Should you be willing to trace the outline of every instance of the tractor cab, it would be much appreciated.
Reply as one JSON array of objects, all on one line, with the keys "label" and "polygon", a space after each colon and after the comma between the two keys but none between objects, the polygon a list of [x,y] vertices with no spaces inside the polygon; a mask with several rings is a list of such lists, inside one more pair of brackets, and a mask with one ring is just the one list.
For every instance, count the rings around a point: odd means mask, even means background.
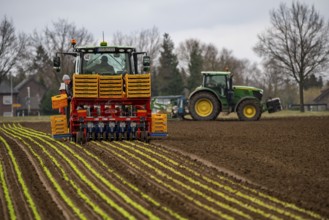
[{"label": "tractor cab", "polygon": [[202,72],[203,78],[203,87],[209,88],[216,92],[219,95],[217,96],[226,97],[227,95],[228,90],[230,87],[230,80],[231,76],[229,72]]},{"label": "tractor cab", "polygon": [[[123,75],[127,73],[132,74],[136,74],[146,72],[148,72],[150,67],[150,58],[146,52],[136,52],[136,49],[134,47],[126,46],[108,46],[106,42],[102,42],[99,46],[81,46],[75,47],[75,44],[72,43],[74,52],[57,53],[54,59],[54,68],[60,71],[61,61],[62,55],[70,55],[75,57],[75,74],[87,74],[110,75]],[[142,68],[138,63],[139,59],[138,58],[139,55],[144,55],[142,59]]]}]

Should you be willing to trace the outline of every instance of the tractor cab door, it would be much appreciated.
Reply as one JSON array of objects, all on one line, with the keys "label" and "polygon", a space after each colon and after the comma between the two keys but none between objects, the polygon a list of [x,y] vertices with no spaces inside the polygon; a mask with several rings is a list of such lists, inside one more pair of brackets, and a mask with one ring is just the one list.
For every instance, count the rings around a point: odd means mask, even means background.
[{"label": "tractor cab door", "polygon": [[227,88],[226,77],[223,75],[207,75],[205,81],[205,87],[207,87],[213,90],[221,97],[226,97]]}]

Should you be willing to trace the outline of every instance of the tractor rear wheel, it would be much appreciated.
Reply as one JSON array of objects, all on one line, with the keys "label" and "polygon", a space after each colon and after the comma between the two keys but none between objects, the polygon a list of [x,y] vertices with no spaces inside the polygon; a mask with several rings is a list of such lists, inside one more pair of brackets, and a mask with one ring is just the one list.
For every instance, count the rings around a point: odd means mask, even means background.
[{"label": "tractor rear wheel", "polygon": [[254,121],[259,120],[259,119],[261,116],[261,110],[260,103],[256,100],[246,100],[242,102],[241,102],[237,110],[237,114],[239,118],[239,120],[244,121]]},{"label": "tractor rear wheel", "polygon": [[206,92],[201,92],[192,96],[190,100],[190,104],[189,108],[191,115],[194,120],[215,120],[220,112],[220,104],[218,100],[215,96],[210,93]]}]

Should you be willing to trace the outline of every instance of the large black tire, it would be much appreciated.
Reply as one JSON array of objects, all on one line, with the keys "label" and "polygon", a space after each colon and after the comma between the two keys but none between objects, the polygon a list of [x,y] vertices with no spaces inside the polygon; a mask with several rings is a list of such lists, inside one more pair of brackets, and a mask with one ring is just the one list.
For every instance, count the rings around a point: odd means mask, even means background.
[{"label": "large black tire", "polygon": [[215,120],[220,112],[220,104],[218,99],[212,94],[208,92],[199,92],[191,97],[189,104],[189,110],[191,115],[194,120],[202,121],[209,120]]},{"label": "large black tire", "polygon": [[237,114],[239,118],[239,120],[244,121],[255,121],[260,119],[261,115],[261,108],[260,104],[258,100],[248,99],[249,100],[245,100],[240,103],[237,110]]}]

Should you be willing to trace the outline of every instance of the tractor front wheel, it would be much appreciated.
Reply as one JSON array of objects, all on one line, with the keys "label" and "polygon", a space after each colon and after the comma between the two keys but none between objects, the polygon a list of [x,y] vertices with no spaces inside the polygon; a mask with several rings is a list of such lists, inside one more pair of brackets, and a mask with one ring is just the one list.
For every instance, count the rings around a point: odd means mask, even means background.
[{"label": "tractor front wheel", "polygon": [[260,103],[256,100],[245,100],[238,106],[237,113],[239,120],[244,121],[254,121],[259,120],[259,119],[261,116],[261,110]]},{"label": "tractor front wheel", "polygon": [[206,92],[202,92],[196,94],[191,97],[190,102],[190,111],[191,115],[194,120],[215,120],[217,117],[220,111],[220,104],[218,100],[215,96],[210,93]]}]

